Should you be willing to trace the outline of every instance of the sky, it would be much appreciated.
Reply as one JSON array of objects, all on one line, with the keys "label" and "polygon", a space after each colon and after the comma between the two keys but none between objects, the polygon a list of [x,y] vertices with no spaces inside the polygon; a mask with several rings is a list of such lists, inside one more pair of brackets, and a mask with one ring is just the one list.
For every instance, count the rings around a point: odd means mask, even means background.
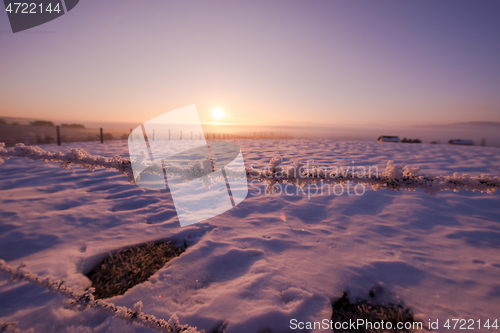
[{"label": "sky", "polygon": [[[6,12],[0,13],[0,116],[83,122],[143,122],[168,111],[195,104],[203,123],[238,125],[343,126],[366,125],[423,125],[475,121],[500,121],[500,0],[386,1],[331,0],[299,1],[228,1],[106,0],[96,1],[82,0],[73,10],[59,18],[24,32],[12,34]],[[224,110],[224,116],[216,120],[211,114],[216,107]]]}]

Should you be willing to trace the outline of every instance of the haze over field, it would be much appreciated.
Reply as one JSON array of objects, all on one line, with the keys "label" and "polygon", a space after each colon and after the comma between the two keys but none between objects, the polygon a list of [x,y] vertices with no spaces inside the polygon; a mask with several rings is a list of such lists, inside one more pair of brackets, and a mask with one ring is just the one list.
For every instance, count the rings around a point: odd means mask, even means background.
[{"label": "haze over field", "polygon": [[[346,140],[375,141],[380,135],[395,135],[404,138],[420,139],[424,143],[431,143],[446,144],[452,139],[473,140],[476,145],[500,147],[500,123],[494,122],[473,122],[432,125],[408,126],[385,126],[378,124],[352,126],[326,126],[321,124],[292,122],[282,122],[274,125],[264,126],[221,124],[205,123],[201,125],[206,135],[221,134],[231,134],[250,137],[254,137],[260,134],[270,136],[271,134],[276,137],[280,135],[298,139],[323,139]],[[130,129],[136,128],[141,123],[106,122],[84,121],[80,123],[98,134],[97,129],[101,127],[107,132],[113,133],[114,138],[119,138],[129,133]],[[0,119],[4,119],[8,124],[16,123],[26,125],[37,119],[34,118],[13,118],[0,116]]]}]

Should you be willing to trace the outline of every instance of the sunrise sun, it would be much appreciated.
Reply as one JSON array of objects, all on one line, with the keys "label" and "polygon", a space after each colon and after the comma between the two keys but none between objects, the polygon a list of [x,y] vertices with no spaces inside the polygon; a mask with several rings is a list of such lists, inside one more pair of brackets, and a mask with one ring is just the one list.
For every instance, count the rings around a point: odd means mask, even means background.
[{"label": "sunrise sun", "polygon": [[212,115],[215,119],[219,119],[223,117],[224,115],[224,113],[222,109],[220,108],[216,108],[212,111]]}]

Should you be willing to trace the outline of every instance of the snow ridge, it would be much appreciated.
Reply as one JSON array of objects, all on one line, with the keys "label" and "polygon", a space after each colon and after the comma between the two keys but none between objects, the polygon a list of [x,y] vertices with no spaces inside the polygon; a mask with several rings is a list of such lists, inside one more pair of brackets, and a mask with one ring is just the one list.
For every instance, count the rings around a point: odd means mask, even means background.
[{"label": "snow ridge", "polygon": [[158,319],[154,316],[145,314],[141,311],[143,305],[141,301],[137,302],[132,310],[125,307],[117,306],[112,303],[101,300],[96,300],[93,295],[94,288],[89,288],[85,293],[81,295],[77,293],[70,288],[64,286],[64,281],[53,280],[49,277],[44,279],[33,273],[28,271],[23,264],[19,266],[17,270],[7,265],[5,261],[0,259],[0,272],[11,276],[11,282],[18,280],[24,280],[30,283],[48,289],[51,293],[56,293],[70,299],[72,306],[81,310],[85,310],[90,308],[95,309],[123,320],[127,321],[131,324],[134,322],[153,329],[159,332],[188,333],[201,333],[197,329],[186,325],[179,324],[178,318],[175,314],[167,321],[162,319]]},{"label": "snow ridge", "polygon": [[[267,168],[260,170],[249,167],[237,169],[225,167],[226,175],[229,179],[240,179],[255,180],[267,183],[267,188],[270,193],[274,193],[278,184],[285,182],[300,187],[330,183],[331,185],[351,183],[370,185],[374,190],[385,189],[393,191],[422,189],[427,193],[433,195],[440,191],[451,191],[458,192],[463,189],[484,192],[491,194],[497,191],[500,186],[500,177],[493,177],[487,174],[476,176],[455,173],[450,176],[419,175],[420,169],[415,167],[396,165],[392,160],[388,161],[384,172],[379,174],[371,171],[366,172],[343,170],[330,171],[320,168],[305,169],[303,163],[295,162],[286,168],[282,166],[283,158],[277,155],[271,159]],[[60,162],[62,167],[69,169],[72,164],[94,171],[98,168],[114,169],[126,176],[129,182],[134,183],[140,178],[134,179],[132,167],[130,159],[118,157],[108,158],[101,156],[93,156],[82,149],[72,149],[64,154],[60,152],[53,153],[42,149],[37,146],[26,146],[22,143],[10,148],[5,148],[5,143],[0,143],[0,164],[4,162],[2,158],[21,157],[48,162]],[[215,176],[209,172],[209,160],[200,160],[187,167],[179,167],[167,164],[164,169],[167,175],[180,176],[185,182],[197,178],[203,181],[206,186],[210,186]],[[159,164],[155,164],[145,169],[142,173],[163,174],[163,167]]]}]

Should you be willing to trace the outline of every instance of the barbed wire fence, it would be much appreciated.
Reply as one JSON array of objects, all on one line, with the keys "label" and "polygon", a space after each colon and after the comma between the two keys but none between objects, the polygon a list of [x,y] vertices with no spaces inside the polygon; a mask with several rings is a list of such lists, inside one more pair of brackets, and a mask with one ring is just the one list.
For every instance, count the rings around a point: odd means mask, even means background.
[{"label": "barbed wire fence", "polygon": [[[194,327],[179,324],[179,319],[175,314],[167,321],[162,319],[158,319],[153,315],[144,314],[141,310],[144,304],[140,301],[136,303],[132,309],[121,306],[117,306],[113,303],[95,299],[93,293],[95,288],[89,288],[85,293],[80,294],[69,288],[64,285],[64,281],[54,280],[49,277],[44,279],[26,269],[25,265],[21,264],[16,270],[5,263],[5,261],[0,259],[0,272],[9,275],[11,282],[22,280],[46,289],[53,293],[57,294],[69,299],[72,307],[82,311],[89,309],[94,309],[107,314],[126,321],[130,324],[134,322],[159,332],[188,333],[202,333]],[[13,327],[14,323],[4,323],[5,331],[9,329],[14,332],[19,331]]]},{"label": "barbed wire fence", "polygon": [[[225,168],[226,177],[233,179],[244,179],[265,182],[270,193],[274,193],[278,184],[286,183],[294,185],[300,188],[320,183],[339,184],[345,184],[349,182],[371,186],[375,190],[385,189],[393,191],[421,189],[432,195],[442,191],[454,191],[467,190],[484,192],[490,194],[496,192],[500,187],[500,177],[483,174],[477,176],[455,173],[451,175],[421,175],[418,167],[397,165],[390,159],[383,172],[345,170],[337,168],[333,171],[328,168],[321,168],[317,167],[306,169],[304,164],[300,162],[294,162],[287,166],[282,166],[283,158],[278,155],[271,159],[268,165],[263,169],[256,169],[252,167],[240,168]],[[125,176],[129,182],[133,184],[140,180],[140,174],[135,179],[131,160],[117,156],[111,158],[91,155],[82,149],[71,149],[65,153],[46,151],[37,146],[27,146],[20,144],[10,148],[5,148],[4,144],[0,142],[0,165],[7,159],[13,157],[49,162],[60,163],[61,167],[68,169],[72,166],[78,166],[93,171],[100,168],[116,170]],[[211,182],[205,180],[212,178],[210,167],[211,163],[207,160],[193,161],[190,166],[177,166],[165,164],[165,174],[174,175],[188,181],[199,177],[209,187]],[[146,167],[141,173],[164,175],[164,170],[160,162]]]}]

